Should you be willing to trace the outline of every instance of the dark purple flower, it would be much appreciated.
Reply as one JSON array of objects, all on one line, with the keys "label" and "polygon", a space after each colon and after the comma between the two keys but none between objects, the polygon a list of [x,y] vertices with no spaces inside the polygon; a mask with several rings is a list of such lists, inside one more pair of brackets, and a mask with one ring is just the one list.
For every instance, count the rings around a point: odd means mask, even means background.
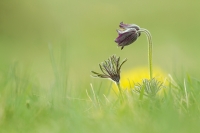
[{"label": "dark purple flower", "polygon": [[122,29],[118,30],[117,31],[119,36],[115,39],[115,42],[118,43],[118,46],[121,46],[121,49],[125,48],[123,47],[129,45],[137,40],[137,39],[140,35],[141,34],[139,30],[140,30],[140,27],[134,24],[124,24],[122,21],[119,26]]}]

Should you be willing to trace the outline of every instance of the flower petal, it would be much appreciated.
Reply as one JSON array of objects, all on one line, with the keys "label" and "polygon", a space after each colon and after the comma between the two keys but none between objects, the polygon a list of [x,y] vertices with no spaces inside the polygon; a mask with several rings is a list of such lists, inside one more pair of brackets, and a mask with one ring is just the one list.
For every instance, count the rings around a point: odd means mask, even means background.
[{"label": "flower petal", "polygon": [[125,39],[131,35],[136,35],[137,31],[135,29],[131,28],[123,31],[119,30],[118,31],[119,36],[117,37],[115,41],[116,43],[120,43]]},{"label": "flower petal", "polygon": [[118,43],[118,46],[125,46],[130,44],[137,40],[137,39],[139,35],[139,33],[137,32],[125,32],[122,34],[120,33],[119,35],[115,40],[116,43]]},{"label": "flower petal", "polygon": [[136,28],[134,29],[138,30],[141,28],[137,25],[133,24],[124,24],[122,21],[119,26],[121,28],[125,29],[132,28]]},{"label": "flower petal", "polygon": [[122,41],[118,43],[118,46],[125,46],[129,45],[137,40],[138,35],[137,34],[135,35],[132,34],[130,35],[125,38],[124,37],[124,41],[123,39]]},{"label": "flower petal", "polygon": [[118,34],[123,34],[128,32],[131,33],[136,33],[138,31],[134,28],[128,28],[130,29],[121,30],[117,30]]}]

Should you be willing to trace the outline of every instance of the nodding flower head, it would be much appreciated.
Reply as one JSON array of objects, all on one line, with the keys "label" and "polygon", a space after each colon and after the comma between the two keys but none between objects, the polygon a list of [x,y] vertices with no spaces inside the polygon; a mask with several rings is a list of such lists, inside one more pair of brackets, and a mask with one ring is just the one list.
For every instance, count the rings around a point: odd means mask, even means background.
[{"label": "nodding flower head", "polygon": [[124,24],[122,21],[119,26],[122,29],[117,30],[119,36],[115,39],[115,42],[118,43],[118,46],[121,46],[121,49],[125,48],[123,47],[129,45],[137,40],[137,39],[140,35],[141,34],[139,30],[140,30],[140,27],[134,24]]},{"label": "nodding flower head", "polygon": [[115,55],[112,56],[107,60],[103,62],[100,64],[99,65],[100,68],[103,74],[102,74],[92,71],[91,72],[96,75],[93,75],[93,77],[106,78],[108,78],[112,80],[117,83],[119,83],[120,79],[120,71],[122,66],[127,60],[128,59],[124,59],[120,65],[120,57],[116,57]]}]

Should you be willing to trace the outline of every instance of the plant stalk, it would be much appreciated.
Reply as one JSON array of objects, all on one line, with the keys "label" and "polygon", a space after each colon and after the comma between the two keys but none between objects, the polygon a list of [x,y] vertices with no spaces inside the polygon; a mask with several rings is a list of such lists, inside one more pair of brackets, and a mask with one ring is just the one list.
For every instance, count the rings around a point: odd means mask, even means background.
[{"label": "plant stalk", "polygon": [[153,77],[152,64],[152,48],[153,50],[152,41],[152,37],[149,31],[146,29],[141,28],[139,31],[140,32],[144,32],[146,34],[148,42],[148,57],[149,71],[150,79],[154,78]]},{"label": "plant stalk", "polygon": [[123,104],[124,100],[124,98],[122,92],[122,88],[121,90],[120,83],[118,82],[116,82],[118,89],[120,93],[120,100]]}]

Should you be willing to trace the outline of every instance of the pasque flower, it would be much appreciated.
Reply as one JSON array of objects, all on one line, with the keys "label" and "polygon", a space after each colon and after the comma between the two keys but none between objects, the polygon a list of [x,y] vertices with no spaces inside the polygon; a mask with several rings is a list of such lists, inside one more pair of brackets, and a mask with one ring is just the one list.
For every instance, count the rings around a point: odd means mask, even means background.
[{"label": "pasque flower", "polygon": [[137,40],[137,39],[140,35],[141,34],[139,30],[140,30],[140,27],[134,24],[124,24],[122,21],[119,26],[122,29],[117,30],[119,36],[115,39],[115,42],[118,43],[118,46],[121,46],[121,49],[125,48],[123,47],[129,45]]},{"label": "pasque flower", "polygon": [[118,46],[121,46],[121,49],[125,48],[123,47],[129,45],[137,40],[137,39],[141,34],[142,32],[146,34],[148,42],[148,55],[149,67],[149,71],[150,79],[152,79],[152,37],[150,33],[147,29],[141,28],[138,26],[134,24],[124,24],[122,21],[119,26],[122,29],[118,30],[117,31],[119,36],[115,39],[115,42],[118,43]]},{"label": "pasque flower", "polygon": [[107,60],[106,61],[101,63],[100,65],[99,63],[99,66],[103,74],[102,74],[92,71],[91,72],[96,75],[93,75],[93,77],[106,78],[108,78],[114,81],[118,84],[120,80],[120,71],[122,66],[127,60],[128,59],[124,59],[120,65],[120,57],[116,57],[115,55],[112,56]]}]

